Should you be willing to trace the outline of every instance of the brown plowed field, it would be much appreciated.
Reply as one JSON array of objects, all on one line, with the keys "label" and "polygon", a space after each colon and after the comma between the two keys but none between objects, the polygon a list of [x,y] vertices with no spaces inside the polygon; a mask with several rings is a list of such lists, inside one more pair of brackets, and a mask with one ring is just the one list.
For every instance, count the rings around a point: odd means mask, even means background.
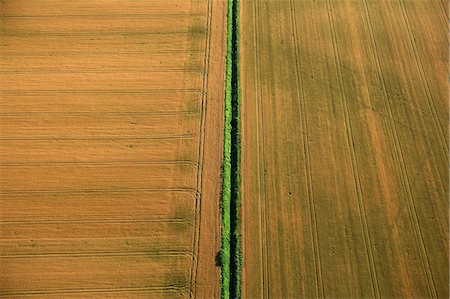
[{"label": "brown plowed field", "polygon": [[226,2],[209,0],[125,1],[1,0],[0,5],[0,271],[0,297],[11,298],[183,298],[188,297],[211,298],[219,296],[220,272],[214,258],[220,247],[220,222],[219,205],[221,182],[220,175],[222,154]]},{"label": "brown plowed field", "polygon": [[241,1],[240,27],[243,133],[242,139],[243,239],[243,295],[247,298],[311,298],[315,297],[346,298],[448,298],[448,94],[447,77],[448,55],[447,27],[448,13],[446,1],[403,1],[342,0],[264,1]]}]

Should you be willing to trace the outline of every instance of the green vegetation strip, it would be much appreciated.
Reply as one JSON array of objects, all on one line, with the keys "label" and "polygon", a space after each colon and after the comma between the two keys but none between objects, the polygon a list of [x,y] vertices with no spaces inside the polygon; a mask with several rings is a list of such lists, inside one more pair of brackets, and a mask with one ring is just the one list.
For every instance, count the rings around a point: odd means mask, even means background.
[{"label": "green vegetation strip", "polygon": [[221,206],[222,212],[222,245],[220,259],[222,269],[221,276],[221,298],[241,298],[241,268],[242,262],[241,253],[239,216],[240,194],[239,188],[240,184],[240,158],[241,154],[240,149],[241,144],[240,137],[240,105],[238,39],[238,0],[228,0],[227,23],[227,44],[226,67],[225,97],[224,152],[224,156],[222,176],[222,202]]}]

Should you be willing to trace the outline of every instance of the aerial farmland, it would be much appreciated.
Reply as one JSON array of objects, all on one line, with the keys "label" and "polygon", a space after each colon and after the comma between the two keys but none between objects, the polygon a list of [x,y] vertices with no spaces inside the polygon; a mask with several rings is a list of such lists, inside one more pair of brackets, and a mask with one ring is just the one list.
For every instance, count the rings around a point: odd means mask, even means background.
[{"label": "aerial farmland", "polygon": [[442,0],[75,0],[0,0],[0,298],[449,298],[449,199],[448,3]]},{"label": "aerial farmland", "polygon": [[243,298],[448,298],[448,284],[448,51],[447,30],[448,10],[445,1],[351,1],[293,1],[241,1],[241,27],[242,151],[242,175]]},{"label": "aerial farmland", "polygon": [[21,1],[0,1],[0,103],[1,223],[1,261],[0,296],[7,298],[150,298],[213,297],[219,295],[220,269],[215,264],[215,256],[220,248],[219,206],[223,127],[223,64],[226,12],[224,3],[209,1]]}]

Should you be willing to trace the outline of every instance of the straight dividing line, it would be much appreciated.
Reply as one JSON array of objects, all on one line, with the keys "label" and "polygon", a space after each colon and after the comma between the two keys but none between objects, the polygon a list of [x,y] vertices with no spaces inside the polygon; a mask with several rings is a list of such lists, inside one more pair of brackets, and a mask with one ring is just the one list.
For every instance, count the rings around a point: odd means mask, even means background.
[{"label": "straight dividing line", "polygon": [[232,50],[233,32],[233,0],[226,0],[226,7],[226,50],[225,55],[224,114],[223,150],[222,175],[221,224],[221,249],[220,253],[221,279],[221,287],[220,298],[225,299],[230,298],[231,286],[232,281],[231,264],[232,259],[231,252],[231,203],[232,191],[231,179],[232,163],[231,159],[232,151],[232,103],[233,57]]},{"label": "straight dividing line", "polygon": [[241,298],[241,262],[239,216],[239,209],[238,205],[240,193],[239,189],[240,179],[239,171],[240,155],[240,120],[239,95],[238,42],[238,24],[239,5],[237,0],[229,0],[225,2],[227,6],[226,71],[225,81],[224,132],[224,145],[222,179],[222,233],[221,262],[222,273],[221,274],[221,298]]},{"label": "straight dividing line", "polygon": [[[354,145],[353,135],[350,116],[349,115],[349,109],[345,97],[345,91],[343,81],[342,72],[340,68],[336,68],[339,80],[339,91],[344,110],[346,129],[347,142],[351,160],[352,169],[352,173],[354,181],[354,186],[357,197],[359,214],[362,227],[364,234],[364,243],[367,261],[369,265],[369,272],[371,277],[372,287],[372,291],[375,298],[380,298],[380,294],[379,287],[372,248],[372,244],[368,225],[366,217],[366,211],[362,194],[362,189],[357,161],[356,152]],[[337,39],[336,30],[334,24],[332,9],[329,0],[327,0],[327,5],[329,24],[332,37],[334,54],[337,60],[340,61],[340,55],[337,43]]]},{"label": "straight dividing line", "polygon": [[[261,260],[262,258],[261,265],[263,267],[262,292],[262,297],[268,299],[270,290],[268,274],[268,243],[267,216],[266,217],[267,209],[267,193],[265,189],[266,179],[266,171],[264,151],[264,115],[262,100],[261,68],[259,67],[258,63],[261,59],[261,53],[258,44],[259,36],[261,31],[260,22],[255,20],[261,20],[260,16],[260,10],[258,0],[253,1],[254,7],[254,22],[255,36],[254,40],[255,50],[255,71],[256,79],[255,85],[256,89],[255,92],[257,103],[258,140],[258,166],[259,188],[260,191],[259,196],[261,213],[260,211],[260,219],[263,232],[260,226],[261,244]],[[261,171],[263,172],[261,176]]]},{"label": "straight dividing line", "polygon": [[206,119],[209,69],[209,63],[211,48],[211,41],[210,43],[211,35],[212,13],[213,0],[208,0],[205,30],[205,46],[203,67],[202,90],[202,95],[200,115],[199,134],[199,142],[197,164],[198,164],[196,186],[197,194],[195,204],[194,231],[193,242],[193,250],[195,250],[191,264],[190,277],[190,298],[196,298],[197,287],[196,280],[199,260],[201,216],[202,191],[203,185],[202,174],[203,170],[204,150],[205,127]]},{"label": "straight dividing line", "polygon": [[409,43],[413,50],[414,56],[416,63],[421,79],[423,87],[425,91],[426,96],[428,105],[432,113],[433,122],[437,130],[441,134],[440,142],[445,146],[444,151],[444,155],[448,161],[448,156],[445,149],[448,149],[448,144],[447,139],[445,135],[444,130],[439,122],[436,108],[429,84],[428,80],[425,74],[425,70],[419,54],[418,52],[416,40],[413,32],[411,28],[411,24],[410,19],[408,14],[403,0],[399,0],[400,5],[402,9],[402,16],[405,22],[409,37]]},{"label": "straight dividing line", "polygon": [[[430,269],[427,269],[424,259],[424,247],[419,240],[417,228],[418,223],[414,216],[413,209],[413,202],[409,180],[404,161],[401,144],[400,144],[391,106],[387,93],[383,92],[383,94],[390,118],[391,125],[389,126],[390,136],[394,144],[394,154],[398,167],[400,170],[400,177],[402,185],[408,199],[408,211],[413,220],[411,218],[414,229],[414,238],[417,244],[420,254],[421,266],[427,277],[427,281],[428,291],[431,298],[436,298],[436,289],[431,287],[429,273]],[[386,83],[382,70],[378,48],[374,34],[374,32],[370,15],[366,0],[362,3],[364,3],[366,17],[366,21],[369,29],[372,47],[374,52],[378,75],[383,86],[383,91],[387,90]],[[421,240],[423,242],[422,237]]]},{"label": "straight dividing line", "polygon": [[232,16],[231,23],[232,29],[230,38],[232,43],[231,48],[231,101],[230,138],[231,142],[230,161],[230,284],[230,292],[233,297],[238,298],[242,298],[242,265],[241,220],[240,209],[241,211],[241,176],[240,172],[241,164],[241,136],[242,132],[241,121],[241,106],[240,71],[239,35],[240,27],[239,19],[240,11],[240,4],[239,0],[232,0]]},{"label": "straight dividing line", "polygon": [[[303,147],[303,151],[305,159],[304,165],[305,169],[306,184],[307,190],[308,206],[310,217],[310,231],[313,249],[314,267],[316,287],[316,298],[325,298],[320,253],[320,249],[318,237],[318,229],[317,224],[312,181],[312,176],[309,147],[308,142],[308,128],[306,114],[306,106],[303,99],[305,98],[304,87],[303,82],[299,73],[300,68],[299,59],[298,39],[296,17],[295,8],[295,4],[290,0],[291,17],[292,35],[292,41],[294,46],[294,50],[296,69],[296,79],[297,99],[299,110],[299,114],[302,115],[301,119]],[[302,94],[300,98],[300,93]]]}]

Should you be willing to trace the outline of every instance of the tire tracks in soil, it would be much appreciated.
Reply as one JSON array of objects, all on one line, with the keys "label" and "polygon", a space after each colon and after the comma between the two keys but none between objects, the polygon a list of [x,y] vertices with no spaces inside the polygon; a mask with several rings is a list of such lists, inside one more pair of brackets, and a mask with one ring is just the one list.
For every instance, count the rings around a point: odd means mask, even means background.
[{"label": "tire tracks in soil", "polygon": [[385,91],[387,90],[386,81],[383,74],[380,59],[378,47],[374,34],[371,18],[366,0],[364,0],[365,18],[370,34],[370,40],[374,54],[378,76],[383,87],[383,95],[390,119],[389,131],[390,131],[389,137],[394,145],[393,153],[396,161],[397,167],[400,171],[400,178],[407,200],[408,212],[414,228],[414,237],[420,252],[420,258],[423,271],[426,273],[427,279],[427,284],[430,297],[437,298],[436,289],[430,282],[430,277],[431,269],[429,264],[419,223],[411,192],[411,187],[405,163],[397,129],[388,95]]},{"label": "tire tracks in soil", "polygon": [[[346,129],[347,142],[352,168],[352,174],[354,181],[354,187],[357,198],[358,206],[358,210],[364,237],[364,245],[371,278],[373,294],[375,298],[380,298],[380,294],[376,269],[374,263],[374,258],[372,250],[372,243],[366,217],[366,211],[364,203],[362,186],[360,179],[360,173],[356,156],[356,150],[354,146],[353,132],[349,113],[349,109],[346,101],[344,84],[343,83],[343,77],[341,69],[337,67],[336,70],[338,75],[340,96],[344,110],[345,125]],[[337,40],[337,36],[333,18],[332,8],[329,0],[327,0],[327,6],[330,31],[332,37],[333,49],[335,57],[337,61],[341,61]]]},{"label": "tire tracks in soil", "polygon": [[257,102],[256,108],[257,122],[257,135],[258,153],[257,157],[258,163],[258,174],[260,211],[260,226],[261,254],[261,265],[263,269],[262,278],[262,298],[269,298],[269,291],[270,291],[268,275],[268,241],[267,218],[267,196],[265,188],[266,176],[266,169],[264,151],[264,115],[262,98],[261,70],[257,63],[261,61],[261,55],[259,45],[259,36],[261,33],[261,25],[260,10],[258,1],[253,1],[254,17],[253,24],[255,31],[254,41],[255,65],[255,98]]},{"label": "tire tracks in soil", "polygon": [[312,176],[310,156],[310,151],[308,143],[308,127],[306,113],[306,105],[305,101],[300,99],[305,99],[303,82],[299,73],[300,69],[299,56],[298,40],[296,19],[295,4],[292,0],[290,0],[292,35],[292,42],[294,47],[296,82],[296,94],[299,110],[299,115],[301,115],[301,126],[302,130],[301,134],[302,138],[304,161],[306,188],[310,218],[310,231],[312,243],[314,263],[316,287],[316,295],[319,299],[324,297],[324,288],[322,274],[322,268],[320,254],[320,249],[318,236],[318,232],[314,199],[314,194],[312,182]]},{"label": "tire tracks in soil", "polygon": [[199,142],[197,164],[197,173],[196,188],[197,192],[195,204],[194,230],[193,243],[193,248],[194,252],[192,259],[190,274],[190,298],[195,298],[197,285],[196,280],[198,266],[200,243],[200,231],[201,211],[202,191],[203,183],[202,179],[203,165],[204,151],[205,127],[207,107],[209,63],[211,44],[210,42],[211,36],[212,10],[213,0],[208,0],[207,5],[205,33],[205,44],[203,68],[202,89],[202,96],[200,113],[199,136]]}]

